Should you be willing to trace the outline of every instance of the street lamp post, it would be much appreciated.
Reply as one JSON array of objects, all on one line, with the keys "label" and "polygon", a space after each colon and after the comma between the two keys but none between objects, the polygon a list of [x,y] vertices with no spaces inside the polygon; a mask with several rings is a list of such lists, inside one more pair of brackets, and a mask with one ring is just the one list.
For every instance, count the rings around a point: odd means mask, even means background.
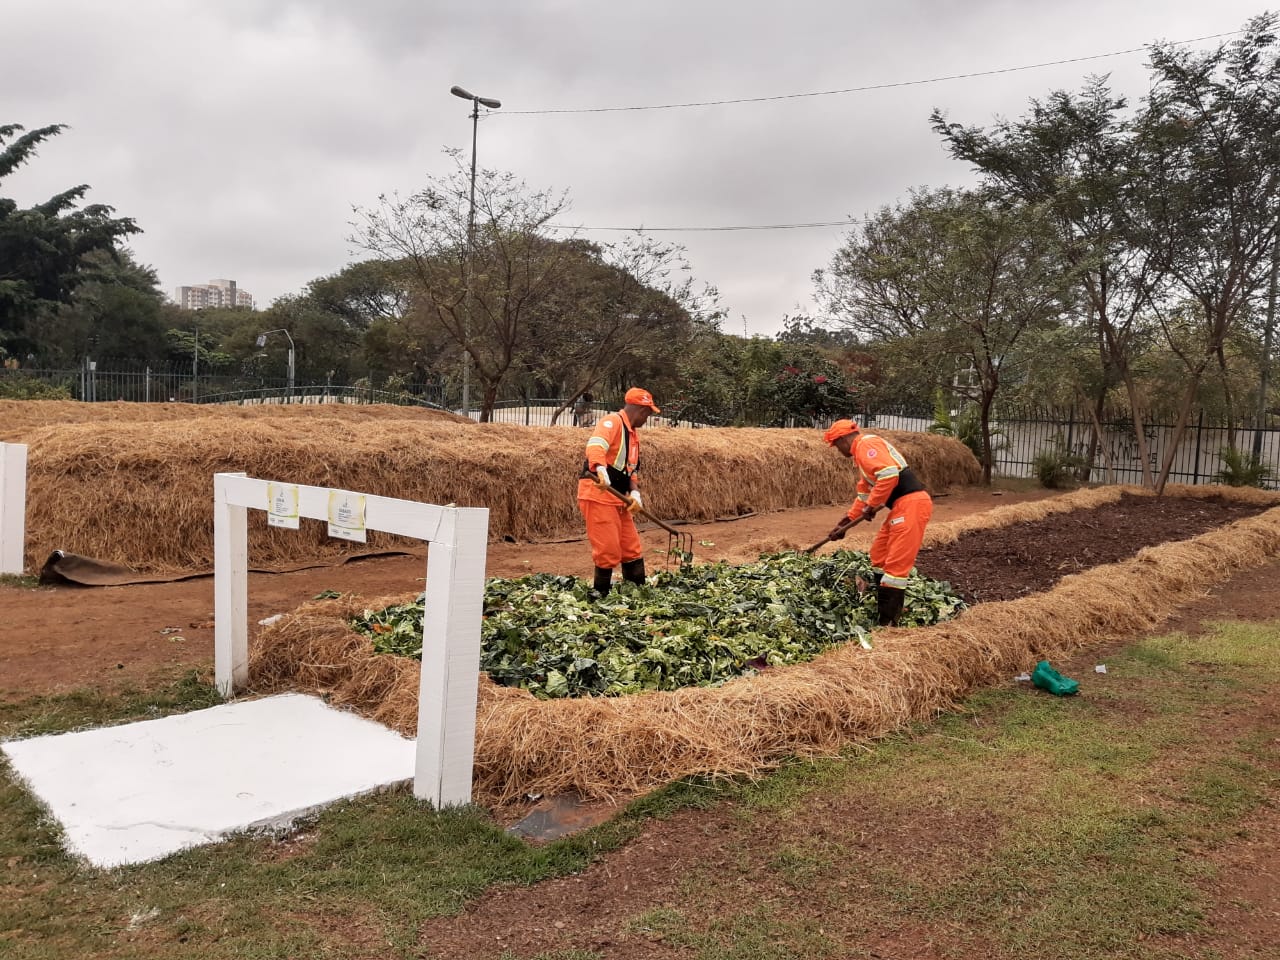
[{"label": "street lamp post", "polygon": [[280,328],[261,333],[258,337],[256,343],[260,348],[265,346],[268,335],[274,333],[284,333],[289,343],[287,358],[287,382],[288,394],[291,399],[294,390],[295,382],[295,345],[289,332],[285,329]]},{"label": "street lamp post", "polygon": [[469,345],[471,328],[472,272],[472,263],[474,248],[474,238],[477,130],[480,104],[490,109],[501,108],[501,101],[476,95],[455,84],[450,91],[452,95],[471,101],[472,107],[473,134],[470,179],[470,195],[467,232],[467,246],[464,264],[464,294],[462,400],[462,411],[464,416],[469,416],[470,384],[470,360]]},{"label": "street lamp post", "polygon": [[1280,224],[1278,224],[1272,243],[1272,256],[1269,283],[1269,292],[1264,331],[1263,350],[1260,368],[1259,396],[1257,410],[1257,424],[1254,434],[1252,449],[1252,454],[1256,461],[1261,457],[1262,438],[1267,414],[1267,397],[1272,344],[1275,327],[1278,280],[1280,273]]}]

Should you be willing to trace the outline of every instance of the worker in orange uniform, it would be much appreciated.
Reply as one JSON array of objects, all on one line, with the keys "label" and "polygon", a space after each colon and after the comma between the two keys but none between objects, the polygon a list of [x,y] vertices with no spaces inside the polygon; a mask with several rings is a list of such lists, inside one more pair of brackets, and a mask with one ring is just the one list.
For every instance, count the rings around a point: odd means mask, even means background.
[{"label": "worker in orange uniform", "polygon": [[[649,391],[634,386],[625,393],[623,409],[604,416],[598,421],[586,446],[586,455],[578,488],[578,505],[584,517],[593,555],[595,589],[603,597],[610,592],[614,567],[621,564],[624,580],[638,584],[646,582],[643,547],[632,516],[643,504],[636,477],[639,467],[639,430],[651,414],[660,412]],[[608,486],[626,495],[626,503],[607,491]]]},{"label": "worker in orange uniform", "polygon": [[877,617],[879,625],[894,625],[902,613],[905,589],[933,509],[932,499],[922,483],[893,445],[878,435],[861,432],[856,422],[841,418],[824,433],[824,440],[845,456],[854,459],[858,472],[856,498],[842,521],[828,536],[833,540],[843,539],[851,521],[872,519],[882,507],[889,507],[889,514],[873,541],[870,552],[877,593]]}]

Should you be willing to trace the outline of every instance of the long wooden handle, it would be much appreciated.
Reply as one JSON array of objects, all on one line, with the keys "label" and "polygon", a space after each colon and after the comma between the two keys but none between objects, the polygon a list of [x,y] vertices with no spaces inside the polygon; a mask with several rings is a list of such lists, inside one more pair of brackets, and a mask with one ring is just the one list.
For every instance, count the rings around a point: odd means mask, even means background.
[{"label": "long wooden handle", "polygon": [[[679,532],[666,523],[651,514],[642,506],[636,511],[649,520],[668,532],[675,535],[679,535]],[[601,487],[625,503],[629,505],[633,502],[630,496],[609,485]]]},{"label": "long wooden handle", "polygon": [[[832,541],[833,538],[830,533],[827,536],[804,551],[807,554],[811,554],[827,543]],[[842,529],[846,532],[866,518],[861,516],[849,521],[846,517],[846,521],[838,526],[837,529]]]}]

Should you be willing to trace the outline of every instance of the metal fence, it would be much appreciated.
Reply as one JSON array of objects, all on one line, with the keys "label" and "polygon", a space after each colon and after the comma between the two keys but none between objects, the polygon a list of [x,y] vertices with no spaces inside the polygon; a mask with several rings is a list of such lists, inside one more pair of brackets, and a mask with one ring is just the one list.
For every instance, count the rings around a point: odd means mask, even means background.
[{"label": "metal fence", "polygon": [[[191,365],[176,367],[85,361],[80,367],[68,369],[0,369],[0,383],[17,388],[24,384],[60,388],[73,399],[89,401],[181,402],[255,404],[390,403],[458,410],[458,386],[436,381],[415,381],[398,375],[373,375],[351,383],[313,382],[295,383],[242,373],[193,372]],[[1094,481],[1142,483],[1143,473],[1131,420],[1124,413],[1108,413],[1098,419],[1101,432],[1095,449],[1093,419],[1081,409],[1002,408],[993,413],[994,466],[998,475],[1013,478],[1034,478],[1038,455],[1060,451],[1086,458],[1093,452],[1090,477]],[[1198,412],[1175,453],[1170,476],[1171,481],[1192,484],[1213,482],[1226,467],[1222,453],[1231,445],[1247,454],[1254,453],[1271,475],[1263,482],[1272,489],[1280,488],[1280,425],[1273,416],[1261,423],[1242,421],[1232,426]],[[563,398],[502,399],[493,409],[493,422],[549,427],[558,409],[555,425],[588,427],[617,407],[595,402],[577,409]],[[935,423],[932,409],[898,408],[862,412],[855,415],[867,426],[924,433]],[[1158,472],[1174,437],[1173,417],[1156,417],[1144,428],[1151,471]],[[659,415],[649,421],[656,426],[703,427],[707,424]],[[824,428],[825,420],[791,424]],[[479,409],[472,409],[469,416],[479,420]],[[22,396],[22,389],[10,389],[8,394]]]},{"label": "metal fence", "polygon": [[151,402],[245,403],[323,402],[327,397],[342,402],[397,403],[444,407],[448,385],[433,381],[419,381],[395,375],[372,375],[350,383],[334,383],[332,379],[295,381],[292,387],[288,380],[245,373],[198,369],[193,376],[192,365],[173,366],[87,361],[75,369],[0,369],[0,384],[9,384],[11,393],[21,395],[17,387],[24,384],[63,390],[70,398],[90,402],[112,401]]},{"label": "metal fence", "polygon": [[[563,398],[529,398],[497,402],[492,412],[492,422],[513,423],[528,426],[552,426],[552,419],[557,410],[562,410],[554,425],[559,426],[592,427],[600,417],[619,408],[615,405],[593,403],[575,408],[573,403]],[[675,419],[660,415],[652,415],[648,422],[649,426],[701,427],[707,425],[684,419]],[[473,409],[470,413],[472,419],[479,419],[480,412]]]},{"label": "metal fence", "polygon": [[[1095,432],[1092,418],[1084,411],[1026,408],[1000,410],[992,418],[994,464],[997,474],[1013,478],[1035,477],[1036,458],[1041,454],[1063,451],[1089,460]],[[1271,422],[1240,421],[1232,426],[1199,412],[1186,430],[1174,456],[1169,481],[1190,484],[1212,483],[1226,466],[1222,453],[1232,445],[1246,454],[1255,453],[1271,475],[1265,482],[1270,489],[1280,488],[1280,427]],[[1094,481],[1142,484],[1143,471],[1131,418],[1123,414],[1109,413],[1098,419],[1101,433],[1089,476]],[[934,421],[932,414],[917,410],[879,411],[865,415],[867,424],[893,430],[927,431]],[[1149,467],[1157,475],[1174,437],[1173,417],[1159,417],[1144,428]]]}]

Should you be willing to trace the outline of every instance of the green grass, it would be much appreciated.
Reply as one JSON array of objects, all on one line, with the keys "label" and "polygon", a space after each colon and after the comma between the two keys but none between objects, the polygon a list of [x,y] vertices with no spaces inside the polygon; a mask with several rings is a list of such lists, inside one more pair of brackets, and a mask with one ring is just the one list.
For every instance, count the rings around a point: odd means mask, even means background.
[{"label": "green grass", "polygon": [[[57,829],[0,758],[0,889],[17,891],[0,901],[1,956],[8,944],[22,957],[129,956],[180,950],[204,957],[339,956],[324,930],[338,928],[382,945],[381,956],[416,956],[417,929],[425,918],[454,912],[495,883],[525,884],[582,870],[597,855],[629,840],[642,822],[680,808],[704,806],[720,795],[716,789],[694,783],[678,784],[645,797],[631,811],[590,832],[536,847],[507,834],[480,808],[435,812],[402,788],[336,805],[282,840],[247,836],[177,854],[159,862],[104,872],[85,866],[64,854]],[[221,701],[214,689],[193,673],[153,692],[128,690],[114,695],[85,691],[0,705],[0,739],[47,734],[204,708]]]},{"label": "green grass", "polygon": [[[1107,687],[1072,699],[1057,699],[1015,688],[988,690],[971,697],[964,712],[945,717],[927,729],[890,738],[873,750],[837,762],[791,767],[750,791],[745,816],[778,816],[819,802],[820,795],[862,794],[877,808],[922,809],[941,793],[950,812],[977,817],[1001,812],[990,828],[995,842],[984,857],[973,859],[963,846],[951,865],[944,850],[924,870],[905,868],[891,856],[845,867],[873,878],[878,890],[863,919],[870,926],[896,914],[935,924],[960,922],[1012,956],[1051,958],[1151,957],[1146,938],[1200,930],[1204,906],[1197,891],[1205,870],[1195,852],[1226,840],[1267,795],[1263,785],[1280,782],[1260,766],[1279,730],[1245,732],[1223,753],[1196,740],[1198,722],[1247,696],[1268,697],[1280,677],[1280,628],[1232,623],[1203,638],[1167,637],[1150,639],[1111,659]],[[795,854],[786,847],[770,868],[783,882],[798,870]],[[821,865],[827,857],[810,846],[801,865]],[[806,877],[811,889],[824,886],[820,875]],[[1145,720],[1133,722],[1135,706]]]},{"label": "green grass", "polygon": [[[1203,852],[1239,833],[1243,819],[1276,793],[1275,722],[1234,731],[1224,714],[1273,695],[1280,676],[1280,625],[1226,624],[1201,637],[1156,637],[1109,656],[1107,677],[1082,676],[1082,695],[1060,700],[1018,684],[981,691],[938,721],[831,760],[794,763],[754,783],[687,782],[653,793],[604,826],[540,847],[512,838],[478,808],[435,813],[401,789],[335,805],[286,838],[244,837],[110,873],[88,868],[63,853],[56,828],[0,760],[0,956],[39,960],[58,957],[418,957],[422,922],[456,912],[496,884],[530,884],[575,873],[677,810],[730,808],[725,865],[695,864],[660,905],[635,890],[636,912],[619,925],[619,935],[639,944],[651,939],[696,960],[865,957],[881,937],[930,930],[939,956],[1027,957],[1060,960],[1178,956],[1155,945],[1161,936],[1204,929]],[[211,686],[192,673],[154,691],[84,692],[0,705],[0,738],[36,735],[201,708],[219,701]],[[839,809],[838,829],[794,833],[787,823]],[[601,954],[573,947],[534,955],[549,960],[593,960]],[[859,831],[878,842],[857,844]],[[932,843],[911,845],[925,831]]]},{"label": "green grass", "polygon": [[190,671],[154,690],[141,690],[128,686],[110,694],[84,688],[55,696],[33,698],[15,702],[0,702],[0,739],[13,739],[154,718],[206,708],[223,701],[214,688],[197,671]]},{"label": "green grass", "polygon": [[648,911],[632,919],[626,929],[637,937],[689,949],[689,955],[702,960],[803,960],[830,957],[839,947],[838,942],[827,935],[816,921],[787,919],[776,907],[758,906],[746,912],[704,923],[677,910],[662,908]]},{"label": "green grass", "polygon": [[37,576],[14,574],[0,574],[0,587],[11,587],[25,589],[36,588],[40,586]]}]

